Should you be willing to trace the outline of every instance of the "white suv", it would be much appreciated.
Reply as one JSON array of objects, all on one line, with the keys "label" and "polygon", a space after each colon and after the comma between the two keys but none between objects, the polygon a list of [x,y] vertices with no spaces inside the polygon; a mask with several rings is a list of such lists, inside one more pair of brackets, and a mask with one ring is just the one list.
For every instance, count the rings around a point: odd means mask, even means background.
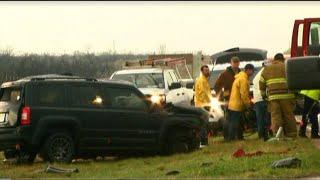
[{"label": "white suv", "polygon": [[138,69],[129,69],[121,70],[114,72],[110,78],[110,80],[122,80],[127,81],[132,83],[142,92],[146,95],[151,97],[152,102],[163,101],[167,103],[178,104],[183,104],[190,105],[193,97],[193,90],[182,87],[181,82],[177,75],[173,69],[151,68],[142,68]]}]

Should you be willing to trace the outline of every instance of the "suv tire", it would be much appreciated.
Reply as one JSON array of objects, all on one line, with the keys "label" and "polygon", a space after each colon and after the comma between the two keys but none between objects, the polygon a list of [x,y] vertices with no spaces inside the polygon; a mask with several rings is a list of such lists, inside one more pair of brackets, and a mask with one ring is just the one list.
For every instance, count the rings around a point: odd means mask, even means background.
[{"label": "suv tire", "polygon": [[75,152],[75,144],[73,139],[68,133],[60,132],[59,133],[55,133],[49,136],[46,140],[43,151],[43,158],[45,161],[47,160],[51,162],[57,162],[70,163],[72,160],[74,156]]},{"label": "suv tire", "polygon": [[169,143],[167,147],[168,147],[168,153],[170,154],[181,153],[185,153],[189,152],[192,148],[192,143],[191,145],[190,140],[188,136],[188,133],[185,131],[178,130],[178,131],[170,133],[168,143]]},{"label": "suv tire", "polygon": [[31,152],[19,151],[17,157],[17,162],[18,164],[23,163],[29,163],[29,164],[33,163],[37,155],[37,153],[33,152]]}]

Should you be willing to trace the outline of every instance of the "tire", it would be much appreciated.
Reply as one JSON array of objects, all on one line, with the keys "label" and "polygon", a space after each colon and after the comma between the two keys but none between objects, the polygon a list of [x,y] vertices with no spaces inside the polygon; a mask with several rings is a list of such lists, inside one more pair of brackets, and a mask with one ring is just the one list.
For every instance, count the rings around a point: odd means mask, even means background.
[{"label": "tire", "polygon": [[5,149],[4,154],[5,159],[9,159],[16,158],[16,162],[19,164],[28,163],[33,163],[36,157],[37,153],[33,152],[28,152],[21,150],[20,151],[14,150],[6,150]]},{"label": "tire", "polygon": [[[171,154],[181,153],[185,153],[189,152],[192,148],[192,143],[190,143],[190,137],[188,137],[188,133],[185,131],[179,131],[178,129],[178,131],[170,133],[168,143],[168,153]],[[197,143],[196,141],[195,143]]]},{"label": "tire", "polygon": [[198,137],[194,136],[191,140],[191,141],[189,145],[190,149],[188,150],[192,151],[196,150],[200,148],[200,137]]},{"label": "tire", "polygon": [[17,151],[15,150],[6,150],[5,149],[4,154],[5,159],[9,159],[16,158]]},{"label": "tire", "polygon": [[71,163],[74,157],[75,151],[75,144],[73,139],[68,133],[60,132],[59,133],[55,133],[51,135],[46,139],[43,150],[42,154],[42,158],[46,161],[54,162]]},{"label": "tire", "polygon": [[20,151],[19,153],[18,151],[17,162],[18,164],[23,163],[29,163],[29,164],[33,163],[36,157],[37,153],[33,152],[28,152]]}]

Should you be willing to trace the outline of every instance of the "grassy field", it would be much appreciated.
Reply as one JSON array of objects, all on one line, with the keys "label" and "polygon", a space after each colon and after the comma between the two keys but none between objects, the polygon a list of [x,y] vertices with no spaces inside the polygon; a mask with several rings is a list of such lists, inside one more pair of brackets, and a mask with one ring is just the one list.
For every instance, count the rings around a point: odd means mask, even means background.
[{"label": "grassy field", "polygon": [[[289,178],[296,177],[320,176],[320,152],[309,139],[302,139],[274,142],[265,142],[258,140],[256,136],[250,136],[246,141],[230,142],[225,142],[220,138],[210,138],[210,145],[193,153],[172,155],[172,156],[159,156],[113,159],[107,158],[100,160],[77,161],[70,164],[53,164],[57,167],[74,168],[79,168],[79,173],[65,174],[58,174],[39,172],[46,164],[41,161],[37,161],[32,165],[21,165],[9,164],[0,162],[0,178],[10,177],[11,178],[106,178],[167,178],[171,179],[192,177],[193,178],[245,178],[262,177],[266,178],[279,177],[285,177]],[[273,161],[292,156],[297,157],[302,160],[302,166],[298,168],[286,169],[273,169],[269,166]],[[239,148],[243,148],[247,152],[262,151],[265,153],[259,156],[235,158],[231,155]],[[180,172],[179,174],[167,176],[166,173],[175,169]],[[208,166],[201,166],[204,163],[212,164]],[[1,153],[0,158],[4,159]]]}]

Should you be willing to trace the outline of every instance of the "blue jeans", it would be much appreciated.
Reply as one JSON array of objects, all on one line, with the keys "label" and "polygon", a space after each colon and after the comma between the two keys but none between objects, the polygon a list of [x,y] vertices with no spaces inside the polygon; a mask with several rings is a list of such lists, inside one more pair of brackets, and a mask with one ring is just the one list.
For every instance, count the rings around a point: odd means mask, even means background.
[{"label": "blue jeans", "polygon": [[227,140],[230,140],[243,139],[242,131],[242,127],[240,125],[241,118],[242,116],[242,112],[236,111],[228,110],[228,133]]},{"label": "blue jeans", "polygon": [[257,121],[257,125],[259,138],[267,138],[268,136],[268,130],[269,118],[267,108],[267,102],[265,101],[260,101],[256,103],[255,103],[254,107],[256,115]]}]

